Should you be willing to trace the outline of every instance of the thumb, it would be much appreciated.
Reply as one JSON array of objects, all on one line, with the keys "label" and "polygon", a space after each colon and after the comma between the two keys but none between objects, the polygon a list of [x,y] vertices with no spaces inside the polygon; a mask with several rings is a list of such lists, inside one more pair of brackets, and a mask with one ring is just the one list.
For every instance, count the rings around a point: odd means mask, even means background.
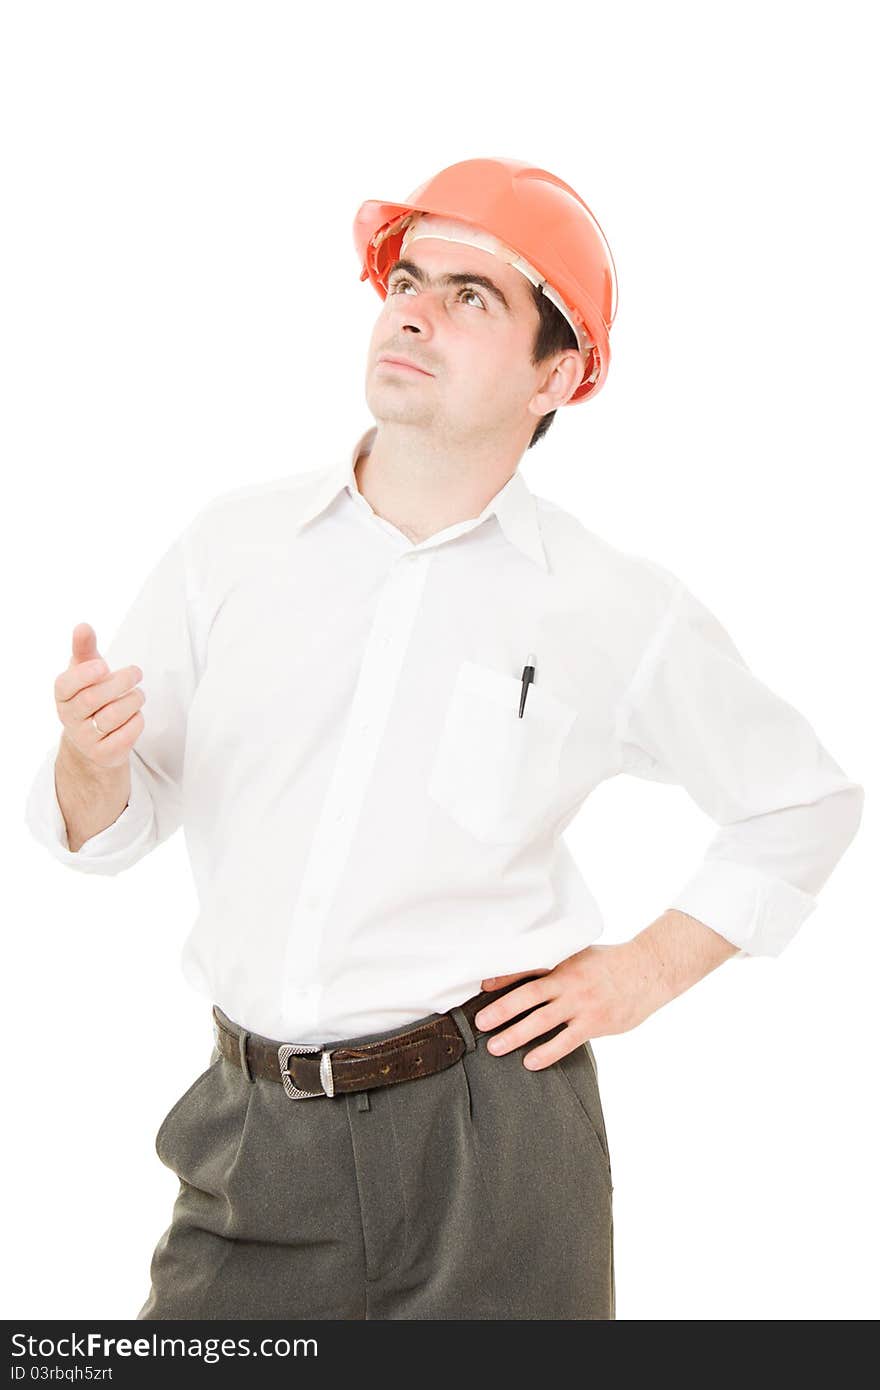
[{"label": "thumb", "polygon": [[[97,647],[95,630],[86,623],[80,623],[73,629],[72,653],[70,667],[93,660],[100,657]],[[109,672],[106,662],[102,662],[104,674]]]}]

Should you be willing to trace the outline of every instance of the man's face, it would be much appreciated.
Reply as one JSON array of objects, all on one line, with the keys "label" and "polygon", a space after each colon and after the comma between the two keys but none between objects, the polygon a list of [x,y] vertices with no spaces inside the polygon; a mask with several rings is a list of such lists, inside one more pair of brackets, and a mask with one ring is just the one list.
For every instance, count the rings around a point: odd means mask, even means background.
[{"label": "man's face", "polygon": [[[393,268],[388,277],[388,293],[370,339],[366,376],[366,399],[374,419],[420,425],[438,438],[453,441],[508,439],[522,433],[525,446],[539,418],[526,408],[549,369],[531,365],[531,349],[540,322],[528,279],[490,252],[468,245],[424,236],[407,248],[405,261],[417,269]],[[405,358],[426,370],[422,373],[380,361],[385,354]],[[481,275],[491,281],[503,298],[475,278]],[[446,275],[457,278],[444,284]]]}]

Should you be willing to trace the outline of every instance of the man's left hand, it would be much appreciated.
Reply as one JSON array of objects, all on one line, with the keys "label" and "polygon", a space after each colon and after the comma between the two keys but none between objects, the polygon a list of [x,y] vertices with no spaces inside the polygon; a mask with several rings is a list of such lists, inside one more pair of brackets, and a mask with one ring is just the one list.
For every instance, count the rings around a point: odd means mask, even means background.
[{"label": "man's left hand", "polygon": [[[478,1027],[488,1031],[531,1009],[511,1027],[487,1040],[488,1051],[501,1055],[564,1023],[564,1027],[553,1038],[526,1053],[522,1063],[531,1070],[547,1067],[592,1037],[628,1031],[638,1025],[669,998],[660,983],[651,952],[637,939],[619,944],[589,946],[482,1008],[474,1020]],[[482,980],[482,989],[497,990],[518,979],[539,973],[535,970]]]}]

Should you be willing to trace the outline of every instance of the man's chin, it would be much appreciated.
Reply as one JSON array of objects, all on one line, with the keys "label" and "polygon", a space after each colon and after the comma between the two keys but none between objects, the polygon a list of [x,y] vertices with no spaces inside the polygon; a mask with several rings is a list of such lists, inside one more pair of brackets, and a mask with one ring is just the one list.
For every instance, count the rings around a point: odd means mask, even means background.
[{"label": "man's chin", "polygon": [[366,392],[366,402],[371,413],[378,422],[400,423],[429,425],[435,417],[435,412],[426,410],[424,403],[404,400],[402,391],[379,388],[373,382]]}]

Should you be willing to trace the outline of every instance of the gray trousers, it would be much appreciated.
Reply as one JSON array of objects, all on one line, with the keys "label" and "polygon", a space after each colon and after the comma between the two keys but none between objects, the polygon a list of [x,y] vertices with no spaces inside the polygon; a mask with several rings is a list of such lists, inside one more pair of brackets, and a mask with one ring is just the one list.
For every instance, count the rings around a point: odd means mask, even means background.
[{"label": "gray trousers", "polygon": [[[249,1076],[212,1048],[210,1062],[164,1117],[154,1141],[159,1159],[180,1178],[171,1218],[152,1255],[150,1291],[138,1319],[614,1319],[615,1311],[611,1166],[593,1051],[587,1042],[548,1067],[529,1072],[522,1057],[559,1027],[499,1057],[486,1050],[490,1034],[471,1029],[465,1016],[452,1011],[468,1047],[460,1060],[442,1072],[366,1091],[294,1100],[274,1081]],[[334,1042],[352,1047],[394,1035],[399,1027]],[[434,1012],[406,1027],[435,1019]]]}]

